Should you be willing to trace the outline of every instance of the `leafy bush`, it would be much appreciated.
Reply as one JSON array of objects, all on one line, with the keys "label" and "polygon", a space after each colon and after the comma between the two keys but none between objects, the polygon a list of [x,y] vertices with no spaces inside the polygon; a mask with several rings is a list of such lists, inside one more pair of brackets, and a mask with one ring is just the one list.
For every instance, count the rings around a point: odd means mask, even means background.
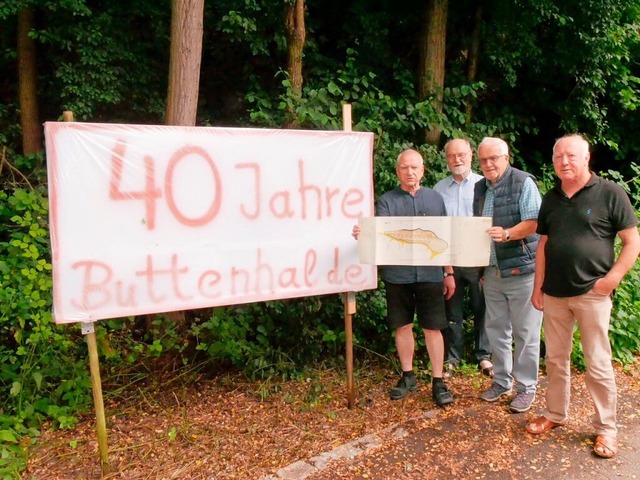
[{"label": "leafy bush", "polygon": [[212,362],[219,366],[231,366],[241,369],[251,378],[266,378],[278,375],[291,376],[313,361],[329,356],[340,355],[344,345],[344,327],[342,317],[342,304],[338,295],[321,296],[215,308],[210,318],[192,325],[190,331],[197,343],[197,349],[205,353]]},{"label": "leafy bush", "polygon": [[80,350],[82,346],[78,339],[53,323],[51,312],[51,269],[47,223],[47,202],[44,189],[26,190],[17,188],[12,191],[0,191],[0,439],[4,445],[0,468],[14,461],[21,463],[22,450],[16,443],[21,435],[34,435],[42,421],[49,418],[56,425],[64,427],[75,424],[75,411],[90,404],[90,384]]},{"label": "leafy bush", "polygon": [[[632,363],[640,350],[640,266],[637,261],[617,288],[615,294],[611,322],[609,330],[613,352],[614,359],[624,364]],[[625,180],[618,172],[609,170],[605,176],[622,186],[629,195],[636,212],[640,219],[640,166],[631,162],[630,167],[635,175],[629,180]],[[619,252],[620,245],[618,242],[617,248]]]},{"label": "leafy bush", "polygon": [[617,361],[623,364],[628,364],[634,362],[636,357],[640,351],[640,268],[637,264],[627,275],[616,291],[614,299],[614,307],[610,327],[610,335],[614,358]]}]

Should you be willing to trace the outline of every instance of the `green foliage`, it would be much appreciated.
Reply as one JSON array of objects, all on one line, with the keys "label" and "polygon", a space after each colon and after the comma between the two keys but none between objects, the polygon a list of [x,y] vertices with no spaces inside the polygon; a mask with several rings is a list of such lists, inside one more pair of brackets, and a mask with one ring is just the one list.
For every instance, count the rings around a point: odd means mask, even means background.
[{"label": "green foliage", "polygon": [[[615,292],[611,323],[609,331],[610,335],[614,359],[625,365],[633,361],[640,350],[640,264],[636,261],[632,268],[623,279]],[[606,176],[622,186],[628,193],[638,216],[640,219],[640,166],[632,162],[630,168],[636,175],[629,180],[624,180],[618,172],[610,170]],[[620,244],[617,245],[619,251]]]},{"label": "green foliage", "polygon": [[49,419],[57,426],[68,427],[75,423],[75,412],[89,404],[89,383],[85,366],[78,358],[78,341],[53,323],[51,312],[51,292],[52,286],[47,224],[47,202],[44,189],[26,190],[18,189],[0,191],[0,430],[4,439],[2,443],[4,451],[0,459],[0,469],[20,460],[24,452],[13,440],[25,435],[33,436],[42,421]]},{"label": "green foliage", "polygon": [[554,170],[553,165],[549,163],[541,170],[541,174],[537,178],[537,185],[542,196],[548,191],[556,184],[557,180]]},{"label": "green foliage", "polygon": [[[493,8],[484,8],[483,54],[478,75],[488,86],[477,103],[477,118],[495,125],[495,119],[506,114],[513,118],[519,149],[527,145],[526,151],[543,148],[542,139],[546,139],[549,150],[552,139],[568,132],[586,132],[596,145],[604,146],[603,152],[612,166],[626,174],[627,161],[640,159],[640,142],[624,133],[638,128],[638,117],[635,113],[640,97],[637,69],[634,62],[640,48],[639,21],[640,3],[636,0],[627,2],[602,0],[552,2],[548,0],[524,0],[516,2],[492,1]],[[540,162],[548,156],[535,153],[533,161]]]},{"label": "green foliage", "polygon": [[338,353],[344,346],[344,328],[342,324],[342,306],[337,295],[323,296],[216,308],[209,319],[192,324],[190,332],[197,344],[196,350],[204,352],[212,363],[221,367],[230,366],[243,370],[250,378],[263,379],[276,375],[291,376],[304,365],[315,360]]},{"label": "green foliage", "polygon": [[[165,53],[169,46],[170,6],[161,2],[154,7],[144,2],[114,0],[107,2],[33,0],[28,3],[37,18],[47,19],[36,23],[30,33],[36,44],[39,72],[43,72],[38,80],[41,110],[48,119],[58,118],[64,109],[73,111],[77,120],[84,120],[105,118],[111,121],[146,121],[154,117],[159,124],[162,120],[167,75],[157,73],[168,64],[168,57]],[[6,26],[15,37],[15,14],[25,6],[25,2],[15,0],[6,2],[11,6],[0,10],[0,31]],[[10,104],[12,113],[20,106]],[[15,53],[15,45],[10,45],[11,51]],[[0,111],[0,122],[4,119]]]},{"label": "green foliage", "polygon": [[272,39],[265,30],[273,28],[273,23],[279,16],[281,6],[254,0],[247,0],[241,3],[235,2],[222,2],[210,8],[216,8],[218,12],[208,11],[211,15],[222,15],[217,28],[227,36],[230,42],[238,46],[247,45],[252,55],[270,55],[269,43]]},{"label": "green foliage", "polygon": [[[377,195],[396,186],[395,159],[401,150],[414,147],[424,155],[427,166],[424,185],[432,185],[446,174],[441,147],[423,144],[424,130],[438,125],[445,139],[466,135],[476,144],[484,135],[500,136],[510,143],[516,165],[537,175],[542,193],[555,181],[548,159],[553,139],[566,131],[583,131],[596,141],[606,168],[618,161],[620,168],[608,175],[627,189],[636,208],[640,210],[640,140],[630,133],[639,129],[640,81],[635,61],[640,53],[640,1],[597,0],[556,2],[549,0],[489,1],[483,7],[482,44],[477,76],[471,83],[466,76],[474,1],[449,10],[447,66],[443,113],[437,113],[430,98],[420,102],[416,95],[417,35],[420,30],[419,2],[376,2],[375,8],[366,0],[312,2],[307,5],[303,95],[294,95],[285,71],[287,54],[282,18],[283,3],[252,0],[224,0],[206,3],[199,117],[225,125],[282,127],[295,118],[300,128],[342,130],[341,109],[345,102],[353,105],[354,130],[374,132],[374,183]],[[90,403],[86,348],[77,328],[55,326],[51,317],[51,270],[41,156],[15,157],[11,162],[36,188],[17,188],[20,178],[2,170],[7,185],[0,195],[0,473],[16,473],[25,465],[24,436],[34,437],[41,422],[48,419],[57,427],[73,426],[75,415]],[[169,57],[170,2],[64,0],[29,0],[38,21],[30,35],[37,41],[39,98],[42,118],[56,119],[64,108],[73,110],[78,120],[162,123]],[[128,374],[140,378],[147,370],[168,361],[187,364],[203,356],[214,366],[239,368],[268,385],[275,376],[298,377],[307,363],[344,356],[343,304],[337,295],[217,308],[196,314],[183,326],[164,316],[104,321],[97,335],[100,353],[107,370],[106,382],[124,382]],[[0,5],[0,64],[7,73],[0,84],[0,153],[12,156],[21,146],[16,67],[15,16],[26,3],[12,0]],[[611,323],[611,339],[615,359],[626,364],[640,351],[640,273],[636,264],[617,289]],[[377,290],[357,293],[357,310],[353,324],[355,349],[395,359],[392,336],[385,322],[386,308],[382,284]],[[572,356],[578,367],[584,364],[577,336]],[[313,384],[308,401],[312,405],[322,394],[322,388]]]},{"label": "green foliage", "polygon": [[612,319],[610,327],[610,335],[613,352],[615,360],[623,364],[632,363],[640,350],[640,267],[636,264],[617,288],[614,300],[614,309],[612,313]]},{"label": "green foliage", "polygon": [[[485,86],[481,83],[448,90],[444,114],[437,113],[431,101],[418,102],[415,98],[410,72],[398,64],[394,70],[396,86],[404,95],[397,97],[385,92],[382,88],[383,83],[372,71],[363,71],[356,49],[347,48],[345,64],[334,72],[328,72],[317,78],[308,78],[301,98],[295,96],[285,72],[281,72],[283,89],[278,102],[271,102],[268,91],[263,91],[257,82],[253,84],[253,89],[245,99],[253,107],[250,111],[251,122],[270,127],[276,127],[290,121],[289,112],[294,112],[300,128],[334,130],[342,129],[342,105],[346,103],[353,105],[353,130],[374,132],[376,138],[374,148],[374,184],[377,195],[396,186],[395,163],[397,155],[404,149],[414,148],[422,153],[427,165],[424,184],[433,185],[444,173],[446,166],[443,155],[438,147],[421,143],[424,130],[438,124],[445,135],[453,137],[465,135],[478,138],[495,133],[495,128],[479,124],[466,124],[465,101],[477,96],[477,92]],[[509,139],[513,137],[505,133],[504,138]]]},{"label": "green foliage", "polygon": [[620,173],[614,170],[609,170],[601,175],[605,178],[607,178],[619,184],[628,194],[637,214],[640,216],[640,165],[632,161],[629,166],[632,173],[629,179],[625,179]]},{"label": "green foliage", "polygon": [[186,333],[187,327],[182,323],[178,323],[169,316],[161,315],[145,315],[137,317],[118,318],[99,322],[103,328],[96,329],[96,335],[99,353],[104,357],[102,363],[107,372],[106,379],[112,383],[129,382],[131,377],[145,377],[149,371],[159,367],[165,371],[170,364],[175,368],[187,365],[194,360],[193,355],[192,340]]},{"label": "green foliage", "polygon": [[572,345],[571,360],[572,365],[579,371],[586,371],[586,365],[581,340],[581,333],[575,325],[574,327],[573,341]]}]

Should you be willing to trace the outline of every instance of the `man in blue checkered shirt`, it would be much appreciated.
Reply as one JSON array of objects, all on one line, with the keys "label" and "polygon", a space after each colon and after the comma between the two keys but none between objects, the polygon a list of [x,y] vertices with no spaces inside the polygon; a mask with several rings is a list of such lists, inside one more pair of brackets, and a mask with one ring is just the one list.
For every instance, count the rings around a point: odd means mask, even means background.
[{"label": "man in blue checkered shirt", "polygon": [[531,303],[531,295],[533,291],[536,249],[539,237],[536,233],[538,211],[541,204],[541,197],[533,176],[511,166],[508,145],[503,139],[487,137],[478,145],[478,158],[485,179],[476,182],[474,192],[474,216],[493,217],[492,227],[486,231],[492,238],[489,266],[485,268],[483,282],[486,307],[485,328],[492,350],[494,369],[494,376],[492,386],[480,395],[483,400],[493,402],[515,391],[515,395],[509,401],[509,411],[520,414],[529,410],[535,398],[538,380],[540,338],[542,315]]}]

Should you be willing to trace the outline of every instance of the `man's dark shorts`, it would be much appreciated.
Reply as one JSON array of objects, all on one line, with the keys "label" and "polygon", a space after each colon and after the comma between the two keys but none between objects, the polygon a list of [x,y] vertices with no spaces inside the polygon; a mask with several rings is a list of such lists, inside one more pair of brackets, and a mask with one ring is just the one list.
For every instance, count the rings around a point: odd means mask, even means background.
[{"label": "man's dark shorts", "polygon": [[387,320],[391,328],[396,329],[405,325],[413,323],[414,317],[417,313],[418,324],[422,329],[435,330],[442,330],[448,327],[445,312],[445,303],[442,282],[429,282],[406,284],[396,284],[385,282],[387,309]]}]

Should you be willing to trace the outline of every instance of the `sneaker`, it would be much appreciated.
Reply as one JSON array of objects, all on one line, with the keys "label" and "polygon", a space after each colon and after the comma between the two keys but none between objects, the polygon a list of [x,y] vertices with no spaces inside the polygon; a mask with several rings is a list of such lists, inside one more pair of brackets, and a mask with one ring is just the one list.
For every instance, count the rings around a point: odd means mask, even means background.
[{"label": "sneaker", "polygon": [[509,410],[514,413],[523,413],[529,411],[535,398],[535,393],[518,392],[511,402],[509,406]]},{"label": "sneaker", "polygon": [[442,384],[432,386],[432,392],[433,398],[436,404],[440,407],[444,407],[444,406],[454,402],[454,398],[452,392],[443,384]]},{"label": "sneaker", "polygon": [[394,388],[391,389],[389,393],[391,400],[398,400],[404,397],[409,393],[415,390],[417,386],[417,381],[415,375],[411,376],[407,376],[403,375]]},{"label": "sneaker", "polygon": [[496,383],[493,383],[490,388],[481,394],[480,398],[484,400],[489,402],[493,402],[499,399],[500,397],[508,395],[512,392],[510,388],[505,388]]}]

